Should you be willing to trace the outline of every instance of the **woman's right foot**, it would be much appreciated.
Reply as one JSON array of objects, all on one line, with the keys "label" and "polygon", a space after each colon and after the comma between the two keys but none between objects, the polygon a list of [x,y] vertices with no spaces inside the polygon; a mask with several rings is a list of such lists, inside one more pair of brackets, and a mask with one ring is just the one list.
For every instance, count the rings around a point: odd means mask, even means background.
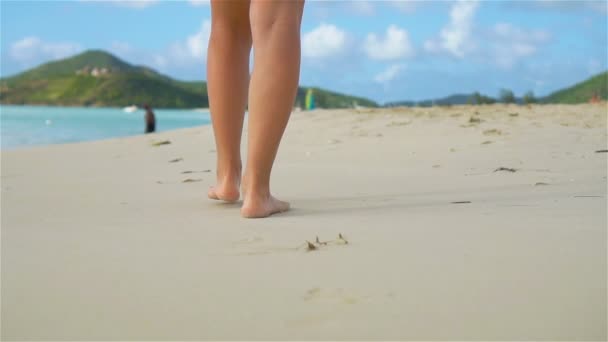
[{"label": "woman's right foot", "polygon": [[282,201],[277,199],[271,195],[254,195],[246,194],[244,200],[241,210],[241,215],[246,218],[263,218],[271,215],[289,210],[290,206],[288,202]]},{"label": "woman's right foot", "polygon": [[239,200],[240,194],[238,190],[238,186],[230,187],[218,185],[210,188],[208,192],[208,198],[216,200],[220,200],[228,202],[235,202]]},{"label": "woman's right foot", "polygon": [[239,189],[240,185],[240,176],[238,177],[234,177],[231,179],[218,180],[216,185],[210,188],[208,192],[208,196],[210,199],[226,201],[227,202],[234,202],[238,201],[240,197],[240,193]]}]

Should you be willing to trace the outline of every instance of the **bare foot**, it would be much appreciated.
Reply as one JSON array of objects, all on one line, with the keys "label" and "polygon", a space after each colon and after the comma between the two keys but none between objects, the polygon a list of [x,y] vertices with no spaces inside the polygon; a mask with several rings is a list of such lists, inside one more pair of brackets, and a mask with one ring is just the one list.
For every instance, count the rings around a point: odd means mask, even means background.
[{"label": "bare foot", "polygon": [[244,203],[241,209],[241,215],[246,218],[260,218],[267,217],[271,215],[289,210],[290,206],[288,202],[281,201],[275,198],[271,195],[261,196],[251,196],[247,195],[244,200]]},{"label": "bare foot", "polygon": [[215,186],[210,188],[208,192],[208,196],[210,199],[226,201],[227,202],[234,202],[238,201],[240,197],[239,186],[239,181],[224,181],[219,183]]}]

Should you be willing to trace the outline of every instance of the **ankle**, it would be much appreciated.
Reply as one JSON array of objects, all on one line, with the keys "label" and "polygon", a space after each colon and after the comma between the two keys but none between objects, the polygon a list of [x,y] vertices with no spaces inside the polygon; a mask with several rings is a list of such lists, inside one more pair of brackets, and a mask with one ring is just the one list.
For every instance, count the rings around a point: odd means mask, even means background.
[{"label": "ankle", "polygon": [[235,167],[221,168],[218,167],[217,173],[216,171],[216,176],[218,183],[240,183],[241,175],[241,167],[239,166],[233,166]]},{"label": "ankle", "polygon": [[270,190],[268,185],[263,186],[253,183],[249,182],[245,179],[243,179],[242,190],[245,199],[251,199],[256,200],[270,198]]}]

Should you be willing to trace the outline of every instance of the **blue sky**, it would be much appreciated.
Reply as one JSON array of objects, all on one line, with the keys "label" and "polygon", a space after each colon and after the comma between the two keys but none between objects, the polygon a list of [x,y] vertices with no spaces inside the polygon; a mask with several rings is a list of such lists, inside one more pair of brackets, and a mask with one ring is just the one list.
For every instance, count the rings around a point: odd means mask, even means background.
[{"label": "blue sky", "polygon": [[[529,90],[541,96],[608,69],[608,10],[607,1],[488,1],[359,1],[310,1],[306,2],[302,30],[302,58],[301,84],[318,86],[338,91],[367,97],[380,102],[400,100],[419,100],[475,91],[495,96],[502,87],[511,88],[518,96]],[[130,63],[146,65],[175,78],[189,80],[206,80],[205,64],[210,25],[210,10],[208,1],[156,1],[152,0],[132,1],[1,1],[0,76],[9,76],[50,60],[66,57],[90,49],[107,50]]]}]

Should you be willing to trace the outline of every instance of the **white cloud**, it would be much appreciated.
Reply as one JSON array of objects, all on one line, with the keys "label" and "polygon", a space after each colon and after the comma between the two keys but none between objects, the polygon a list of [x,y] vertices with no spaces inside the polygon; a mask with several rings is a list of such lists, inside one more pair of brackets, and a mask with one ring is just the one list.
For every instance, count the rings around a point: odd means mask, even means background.
[{"label": "white cloud", "polygon": [[426,41],[424,46],[427,51],[437,53],[445,52],[455,57],[462,58],[468,53],[474,49],[475,47],[471,33],[473,29],[473,22],[474,16],[479,4],[477,0],[467,1],[469,0],[459,0],[452,5],[450,12],[450,22],[442,29],[438,38]]},{"label": "white cloud", "polygon": [[153,62],[154,66],[159,67],[157,68],[162,68],[166,67],[168,63],[166,57],[165,57],[161,55],[155,55],[153,58]]},{"label": "white cloud", "polygon": [[369,58],[379,60],[391,60],[406,57],[410,57],[414,54],[414,50],[410,41],[408,32],[393,25],[392,25],[387,28],[385,38],[379,38],[373,33],[368,34],[364,43],[363,48]]},{"label": "white cloud", "polygon": [[594,58],[592,58],[588,61],[587,66],[587,68],[589,75],[594,75],[599,73],[604,70],[605,70],[605,68],[600,61]]},{"label": "white cloud", "polygon": [[113,41],[110,47],[110,51],[115,54],[122,55],[127,55],[133,52],[134,48],[128,43],[119,41]]},{"label": "white cloud", "polygon": [[28,63],[40,60],[49,59],[58,59],[67,57],[75,54],[81,51],[82,48],[79,44],[67,42],[46,42],[35,36],[29,36],[13,43],[10,48],[10,56],[14,59],[22,63]]},{"label": "white cloud", "polygon": [[141,9],[149,7],[156,4],[160,2],[160,0],[105,0],[101,1],[97,0],[79,0],[83,2],[96,3],[102,2],[109,3],[117,6],[137,9]]},{"label": "white cloud", "polygon": [[331,24],[320,24],[317,28],[303,35],[302,40],[302,54],[304,57],[315,58],[324,58],[336,55],[343,51],[346,45],[346,32]]},{"label": "white cloud", "polygon": [[189,3],[193,6],[206,6],[210,4],[210,0],[189,0]]},{"label": "white cloud", "polygon": [[[183,40],[171,44],[164,58],[165,63],[159,63],[165,66],[170,61],[180,64],[202,63],[206,58],[208,45],[211,29],[211,20],[204,20],[201,25],[198,31],[190,35]],[[161,59],[156,58],[157,61]]]},{"label": "white cloud", "polygon": [[351,10],[358,14],[365,15],[370,16],[368,15],[373,15],[375,12],[375,8],[372,2],[373,1],[363,0],[359,0],[357,1],[352,1],[347,3],[351,6]]},{"label": "white cloud", "polygon": [[397,0],[393,1],[388,1],[387,4],[396,9],[404,13],[413,13],[421,3],[421,2],[417,1],[401,0]]},{"label": "white cloud", "polygon": [[604,0],[579,0],[575,1],[553,0],[538,0],[536,1],[530,1],[529,3],[523,2],[523,5],[528,6],[534,6],[538,8],[556,10],[561,11],[584,10],[589,10],[605,14],[608,14],[608,2]]},{"label": "white cloud", "polygon": [[206,58],[207,48],[210,36],[211,30],[211,23],[209,20],[205,20],[201,26],[198,32],[192,35],[187,38],[186,44],[190,53],[192,57],[197,58]]},{"label": "white cloud", "polygon": [[403,64],[395,64],[388,67],[388,68],[381,72],[376,75],[375,74],[374,81],[376,82],[385,84],[393,80],[405,67]]},{"label": "white cloud", "polygon": [[489,45],[493,52],[492,58],[499,67],[510,68],[521,59],[527,57],[534,55],[538,50],[540,46],[548,42],[551,36],[548,32],[541,30],[528,30],[516,27],[507,23],[498,23],[491,29],[489,37],[490,41]]}]

